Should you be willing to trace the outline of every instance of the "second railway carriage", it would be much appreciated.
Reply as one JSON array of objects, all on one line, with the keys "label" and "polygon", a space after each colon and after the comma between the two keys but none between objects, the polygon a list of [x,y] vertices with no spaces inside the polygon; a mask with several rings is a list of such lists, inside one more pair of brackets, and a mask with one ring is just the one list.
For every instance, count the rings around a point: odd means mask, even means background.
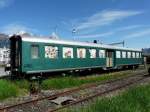
[{"label": "second railway carriage", "polygon": [[118,47],[108,45],[104,45],[93,43],[82,42],[68,41],[52,39],[36,37],[31,37],[15,35],[10,38],[10,43],[11,43],[10,47],[11,51],[10,55],[11,57],[11,73],[16,75],[21,74],[46,73],[45,72],[65,71],[86,69],[99,68],[107,69],[112,68],[110,69],[126,66],[137,66],[143,63],[142,58],[141,50],[137,50],[128,48]]}]

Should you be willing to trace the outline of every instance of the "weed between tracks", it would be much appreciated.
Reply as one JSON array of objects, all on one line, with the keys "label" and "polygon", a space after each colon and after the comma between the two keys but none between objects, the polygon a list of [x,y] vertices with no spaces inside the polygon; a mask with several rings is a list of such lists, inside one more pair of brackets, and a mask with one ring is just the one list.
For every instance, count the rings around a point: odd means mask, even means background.
[{"label": "weed between tracks", "polygon": [[62,77],[58,78],[48,79],[44,81],[43,80],[42,87],[42,88],[46,90],[51,89],[62,89],[67,88],[81,86],[79,85],[90,83],[99,82],[107,80],[115,79],[121,77],[129,75],[134,72],[132,71],[122,71],[124,72],[120,72],[114,73],[106,74],[95,76],[88,76],[83,78],[79,77]]},{"label": "weed between tracks", "polygon": [[117,96],[111,97],[98,98],[95,102],[87,105],[87,106],[79,108],[74,108],[65,110],[62,112],[150,112],[150,84],[146,85],[144,85],[136,87],[133,88],[133,87]]}]

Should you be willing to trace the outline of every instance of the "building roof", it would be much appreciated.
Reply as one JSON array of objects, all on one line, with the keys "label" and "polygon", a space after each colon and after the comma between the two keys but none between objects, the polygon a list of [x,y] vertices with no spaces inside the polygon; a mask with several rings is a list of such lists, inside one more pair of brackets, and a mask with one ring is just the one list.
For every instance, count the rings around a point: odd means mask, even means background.
[{"label": "building roof", "polygon": [[136,51],[140,51],[140,52],[143,50],[130,48],[120,47],[115,46],[100,44],[94,43],[84,42],[72,41],[56,39],[50,39],[46,37],[41,38],[43,37],[39,37],[29,36],[31,37],[26,36],[22,36],[22,40],[25,41],[30,42],[34,42],[49,43],[59,44],[70,45],[85,46],[92,47],[96,47],[103,48],[112,49],[123,50]]}]

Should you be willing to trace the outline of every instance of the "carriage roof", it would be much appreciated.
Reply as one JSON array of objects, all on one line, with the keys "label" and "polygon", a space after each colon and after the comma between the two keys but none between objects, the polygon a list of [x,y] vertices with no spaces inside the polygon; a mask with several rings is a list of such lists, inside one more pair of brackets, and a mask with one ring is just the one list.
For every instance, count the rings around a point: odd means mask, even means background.
[{"label": "carriage roof", "polygon": [[59,44],[68,45],[72,45],[83,46],[92,47],[96,47],[108,49],[121,50],[136,51],[142,52],[141,51],[143,50],[130,48],[122,47],[114,46],[110,45],[102,44],[87,42],[72,41],[57,39],[51,39],[46,37],[42,37],[28,36],[22,36],[22,41],[31,42],[47,43]]}]

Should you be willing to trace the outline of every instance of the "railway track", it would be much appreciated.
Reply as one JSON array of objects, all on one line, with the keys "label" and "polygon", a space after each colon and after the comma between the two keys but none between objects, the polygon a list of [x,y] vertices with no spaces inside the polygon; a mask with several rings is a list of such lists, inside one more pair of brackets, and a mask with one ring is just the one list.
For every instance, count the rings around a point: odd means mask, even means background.
[{"label": "railway track", "polygon": [[111,88],[101,92],[98,92],[90,96],[88,96],[84,98],[78,100],[70,103],[66,105],[59,107],[55,109],[50,109],[46,112],[55,112],[69,107],[75,105],[88,101],[93,99],[94,98],[105,95],[106,94],[108,94],[115,91],[120,90],[124,88],[132,85],[139,82],[139,81],[143,81],[141,80],[145,79],[145,77],[138,79],[137,80],[133,82],[129,82],[125,84],[122,84],[113,88]]},{"label": "railway track", "polygon": [[[38,106],[38,102],[42,102],[42,101],[46,100],[50,101],[59,97],[66,96],[68,96],[76,93],[82,90],[88,90],[92,88],[92,93],[89,92],[89,93],[81,97],[79,96],[77,99],[77,100],[70,102],[69,103],[64,105],[60,107],[48,107],[47,112],[52,112],[66,108],[72,105],[73,105],[87,101],[94,98],[95,97],[103,95],[111,92],[114,91],[118,90],[131,85],[140,81],[146,78],[147,77],[143,77],[146,73],[141,72],[130,76],[117,79],[108,81],[102,83],[98,83],[90,84],[76,88],[75,88],[62,92],[49,96],[40,98],[33,100],[25,102],[23,102],[18,104],[2,107],[4,108],[0,108],[0,112],[15,112],[20,111],[22,106],[26,106],[25,107],[33,105],[31,106],[35,107],[33,106]],[[44,110],[38,108],[38,111],[36,110],[38,112],[43,112]],[[104,89],[105,88],[100,85],[106,85],[108,86]],[[100,89],[103,88],[103,90]],[[97,91],[98,90],[100,91]]]}]

